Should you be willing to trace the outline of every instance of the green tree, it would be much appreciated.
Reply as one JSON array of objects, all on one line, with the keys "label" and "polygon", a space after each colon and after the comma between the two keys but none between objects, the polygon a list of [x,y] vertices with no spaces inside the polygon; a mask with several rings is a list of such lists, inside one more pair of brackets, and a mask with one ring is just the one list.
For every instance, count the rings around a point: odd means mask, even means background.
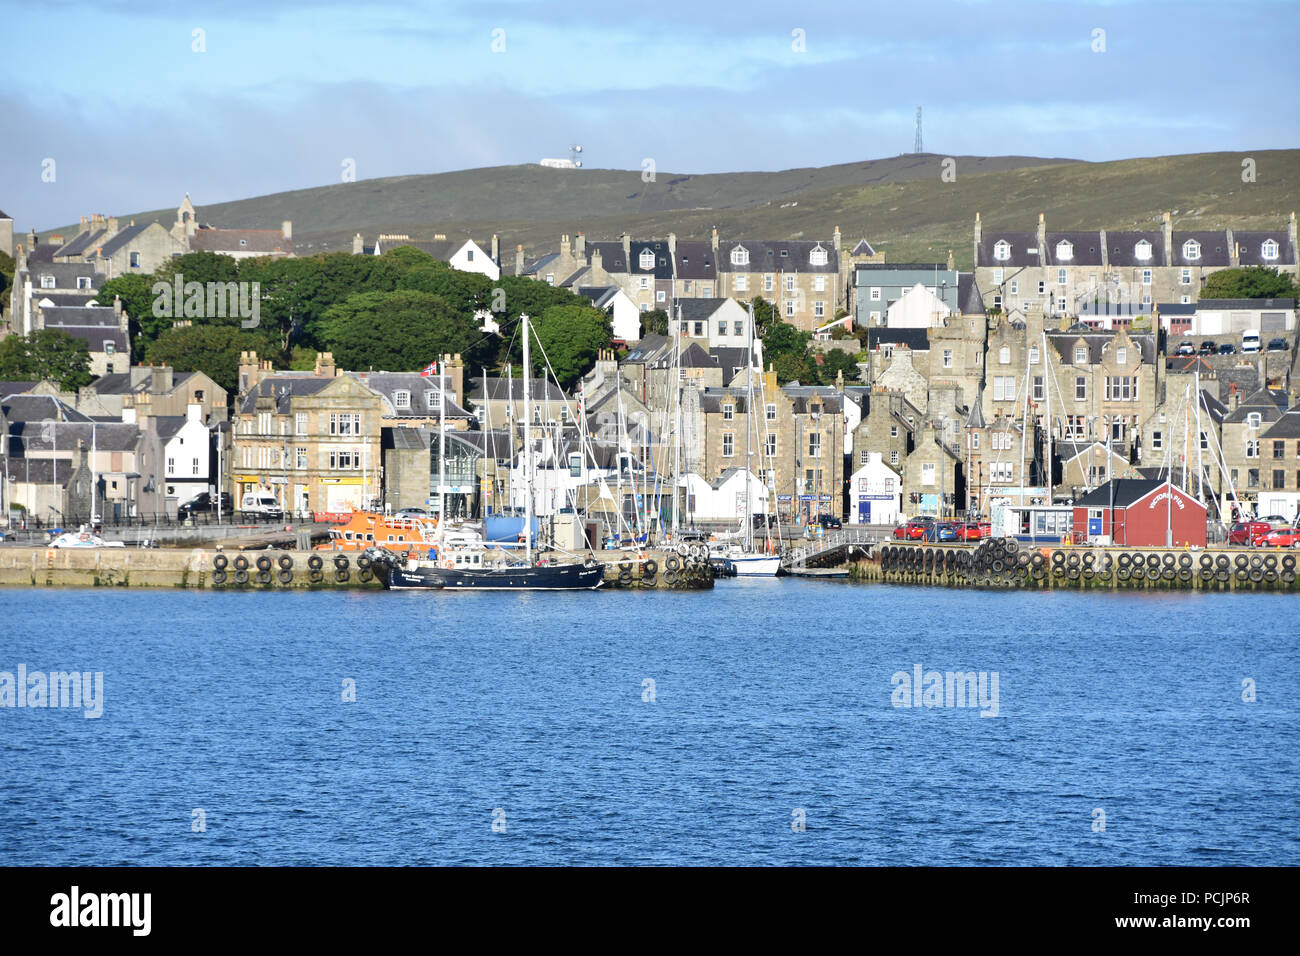
[{"label": "green tree", "polygon": [[822,354],[822,362],[818,370],[820,380],[822,384],[830,385],[835,384],[837,373],[842,372],[846,382],[852,381],[857,378],[859,371],[857,367],[857,354],[848,352],[838,349],[830,349]]},{"label": "green tree", "polygon": [[0,251],[0,316],[3,316],[7,308],[9,290],[12,286],[13,277],[16,270],[16,264],[14,259],[6,253]]},{"label": "green tree", "polygon": [[74,390],[89,384],[95,377],[89,373],[90,361],[88,348],[85,342],[59,329],[41,329],[24,336],[11,335],[0,341],[0,379],[21,380],[49,380],[58,383],[63,390]]},{"label": "green tree", "polygon": [[1242,268],[1220,270],[1210,275],[1202,286],[1199,297],[1203,299],[1264,298],[1300,298],[1300,288],[1290,277],[1266,266],[1251,266]]},{"label": "green tree", "polygon": [[182,275],[184,283],[195,282],[203,283],[237,281],[240,263],[231,256],[205,251],[186,253],[167,261],[153,274],[153,281],[173,282],[176,275]]},{"label": "green tree", "polygon": [[[805,382],[813,377],[807,355],[808,344],[811,338],[811,333],[798,330],[796,327],[772,316],[762,334],[764,360],[776,369],[778,380],[783,383],[795,379]],[[756,306],[756,327],[758,324],[758,310]]]},{"label": "green tree", "polygon": [[265,354],[268,344],[265,336],[230,325],[201,324],[175,327],[164,331],[147,349],[147,359],[151,364],[168,365],[179,371],[203,371],[229,392],[233,392],[237,389],[240,352],[250,350]]},{"label": "green tree", "polygon": [[599,351],[610,346],[612,338],[609,316],[592,306],[549,306],[532,325],[537,340],[532,346],[532,365],[539,376],[545,368],[543,350],[561,388],[568,389],[594,367]]},{"label": "green tree", "polygon": [[120,298],[123,310],[128,314],[132,344],[132,361],[138,363],[142,360],[149,344],[164,331],[172,326],[173,320],[172,316],[158,317],[154,315],[154,304],[157,298],[152,291],[152,285],[156,280],[151,275],[127,274],[107,281],[97,290],[94,301],[103,306],[112,306],[115,298]]},{"label": "green tree", "polygon": [[654,309],[641,313],[641,333],[643,337],[650,334],[669,335],[669,317],[666,311],[662,309]]},{"label": "green tree", "polygon": [[393,371],[415,371],[446,353],[459,353],[470,368],[481,368],[492,356],[495,346],[480,330],[472,317],[458,315],[451,305],[439,296],[415,290],[397,290],[390,292],[366,292],[353,295],[326,310],[322,323],[324,343],[341,367],[359,370],[372,368]]}]

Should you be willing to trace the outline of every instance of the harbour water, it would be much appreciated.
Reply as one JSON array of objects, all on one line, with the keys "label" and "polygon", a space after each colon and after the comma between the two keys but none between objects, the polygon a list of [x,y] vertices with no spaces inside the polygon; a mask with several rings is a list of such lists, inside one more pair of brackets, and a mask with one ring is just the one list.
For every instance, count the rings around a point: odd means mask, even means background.
[{"label": "harbour water", "polygon": [[[1300,634],[1295,597],[1273,594],[989,592],[806,580],[729,580],[709,592],[515,593],[282,592],[274,593],[105,589],[0,590],[0,670],[103,672],[103,716],[88,719],[78,708],[0,708],[0,864],[1299,864]],[[984,672],[980,706],[895,706],[916,671]]]}]

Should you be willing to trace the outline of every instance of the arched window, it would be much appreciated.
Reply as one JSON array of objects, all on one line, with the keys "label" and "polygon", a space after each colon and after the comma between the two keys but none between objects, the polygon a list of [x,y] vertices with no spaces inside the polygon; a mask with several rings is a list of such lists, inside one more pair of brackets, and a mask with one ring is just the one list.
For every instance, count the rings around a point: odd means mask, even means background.
[{"label": "arched window", "polygon": [[1068,261],[1072,259],[1073,255],[1073,244],[1067,240],[1061,240],[1056,247],[1056,256],[1059,261]]},{"label": "arched window", "polygon": [[748,251],[744,246],[737,246],[732,250],[730,258],[732,265],[744,266],[749,264],[750,259]]},{"label": "arched window", "polygon": [[639,260],[639,265],[642,270],[653,270],[655,263],[655,255],[653,251],[647,248],[640,253]]},{"label": "arched window", "polygon": [[1011,248],[1009,243],[1005,240],[999,240],[994,246],[993,254],[996,260],[1004,261],[1010,259]]},{"label": "arched window", "polygon": [[1201,255],[1201,247],[1199,242],[1193,239],[1189,239],[1183,244],[1182,253],[1185,260],[1190,261],[1195,261],[1200,259]]},{"label": "arched window", "polygon": [[1010,364],[1010,349],[1006,346],[1002,346],[999,351],[999,364]]},{"label": "arched window", "polygon": [[1135,257],[1140,261],[1147,261],[1151,259],[1152,251],[1151,243],[1144,239],[1138,242],[1135,246]]}]

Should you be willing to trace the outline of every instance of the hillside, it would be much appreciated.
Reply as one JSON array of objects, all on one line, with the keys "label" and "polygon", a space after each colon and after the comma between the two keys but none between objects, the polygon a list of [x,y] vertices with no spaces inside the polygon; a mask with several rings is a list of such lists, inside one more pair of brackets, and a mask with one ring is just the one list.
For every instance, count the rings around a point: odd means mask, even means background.
[{"label": "hillside", "polygon": [[[956,182],[940,180],[943,156],[923,154],[817,168],[701,175],[659,172],[654,183],[642,183],[640,170],[559,170],[527,165],[388,178],[300,190],[205,206],[200,195],[193,195],[203,221],[222,226],[273,228],[290,218],[299,253],[347,247],[358,230],[371,243],[379,232],[501,236],[504,260],[519,242],[531,253],[555,247],[560,233],[582,231],[596,239],[622,234],[707,238],[715,225],[723,236],[790,237],[827,236],[837,224],[848,242],[864,236],[895,261],[943,259],[951,247],[959,265],[970,266],[972,223],[977,210],[989,226],[1033,230],[1040,212],[1047,213],[1049,229],[1135,228],[1158,223],[1162,212],[1173,211],[1177,228],[1276,227],[1300,204],[1300,150],[1250,152],[1257,164],[1257,183],[1241,182],[1241,153],[1196,154],[1098,163],[1028,157],[956,157]],[[173,221],[175,208],[133,214],[111,211],[123,219]]]}]

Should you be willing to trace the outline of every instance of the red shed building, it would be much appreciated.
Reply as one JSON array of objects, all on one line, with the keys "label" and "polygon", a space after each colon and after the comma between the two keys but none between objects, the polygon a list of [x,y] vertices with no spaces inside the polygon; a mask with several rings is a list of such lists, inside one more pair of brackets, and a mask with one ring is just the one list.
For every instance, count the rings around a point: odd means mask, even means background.
[{"label": "red shed building", "polygon": [[1205,546],[1207,542],[1207,507],[1168,481],[1149,479],[1114,479],[1076,500],[1073,507],[1073,532],[1077,541],[1101,542],[1108,540],[1115,545],[1135,547],[1165,547],[1167,542],[1167,530],[1171,530],[1174,547]]}]

